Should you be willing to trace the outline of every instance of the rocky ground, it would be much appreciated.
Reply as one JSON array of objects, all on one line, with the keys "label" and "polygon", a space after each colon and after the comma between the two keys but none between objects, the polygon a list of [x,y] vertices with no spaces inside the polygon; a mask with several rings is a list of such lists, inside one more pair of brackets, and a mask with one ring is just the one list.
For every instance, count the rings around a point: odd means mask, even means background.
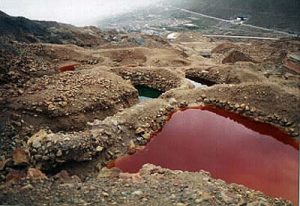
[{"label": "rocky ground", "polygon": [[[79,178],[75,176],[71,176],[65,171],[59,173],[51,179],[38,175],[32,175],[31,179],[24,179],[16,185],[13,185],[0,195],[0,199],[3,203],[31,205],[174,205],[178,206],[191,205],[270,205],[289,205],[291,204],[280,199],[273,199],[266,197],[261,193],[256,191],[250,190],[240,185],[228,184],[221,180],[215,180],[207,173],[203,171],[196,173],[191,173],[179,171],[173,171],[164,169],[150,165],[145,165],[139,174],[124,174],[119,171],[109,171],[105,173],[101,173],[96,179],[81,182]],[[13,198],[6,198],[4,196]]]},{"label": "rocky ground", "polygon": [[[204,37],[200,34],[188,32],[179,34],[176,40],[169,42],[161,37],[144,35],[136,33],[124,34],[113,32],[102,32],[96,28],[91,28],[89,42],[85,42],[86,28],[82,30],[75,27],[59,25],[59,34],[73,32],[69,39],[54,44],[46,38],[36,39],[33,44],[27,36],[21,39],[1,33],[0,58],[0,190],[0,204],[47,205],[239,205],[291,205],[288,201],[270,197],[236,184],[228,184],[221,180],[214,180],[207,172],[192,173],[168,170],[148,165],[137,174],[125,174],[115,169],[110,170],[105,167],[113,160],[127,153],[131,154],[145,145],[154,133],[161,129],[172,113],[185,108],[208,105],[231,111],[258,121],[272,124],[289,134],[291,143],[299,148],[300,118],[300,76],[297,70],[300,64],[296,61],[292,70],[284,64],[288,54],[300,53],[300,42],[296,39],[284,39],[276,41],[262,40],[241,41],[216,39]],[[163,92],[161,98],[139,103],[138,92],[134,86],[146,86]],[[208,88],[195,88],[186,78],[208,85]],[[46,30],[45,37],[52,31]],[[10,18],[2,15],[2,19]],[[58,35],[57,30],[52,34]]]}]

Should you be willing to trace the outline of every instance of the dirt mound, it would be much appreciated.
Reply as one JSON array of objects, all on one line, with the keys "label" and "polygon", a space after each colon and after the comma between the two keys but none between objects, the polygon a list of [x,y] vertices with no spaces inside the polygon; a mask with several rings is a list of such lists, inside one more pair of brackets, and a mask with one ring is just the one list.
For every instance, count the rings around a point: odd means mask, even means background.
[{"label": "dirt mound", "polygon": [[232,43],[223,43],[219,45],[212,50],[212,53],[224,54],[233,49],[238,49],[238,46]]},{"label": "dirt mound", "polygon": [[272,83],[262,82],[255,82],[253,83],[246,83],[234,85],[217,85],[207,89],[187,90],[173,90],[164,94],[161,98],[174,98],[179,102],[185,102],[189,104],[201,101],[207,104],[211,104],[230,111],[236,112],[242,115],[250,117],[258,121],[269,123],[281,128],[285,129],[287,133],[294,137],[298,137],[300,130],[300,117],[299,102],[300,98],[298,89],[291,89],[284,87],[282,87]]},{"label": "dirt mound", "polygon": [[130,65],[128,64],[135,65],[143,65],[147,60],[147,58],[145,54],[144,55],[144,51],[138,48],[133,48],[131,49],[120,49],[105,51],[102,54],[107,57],[108,57],[114,62],[119,63],[123,65]]},{"label": "dirt mound", "polygon": [[39,79],[35,82],[28,86],[21,96],[12,98],[8,100],[10,103],[1,115],[1,130],[5,133],[1,133],[1,151],[5,153],[11,149],[11,144],[17,145],[21,146],[26,138],[42,128],[49,128],[54,131],[60,131],[81,130],[87,127],[87,122],[97,119],[101,119],[114,114],[120,110],[129,107],[138,102],[138,94],[137,90],[121,78],[113,73],[104,72],[96,68],[95,69],[75,72],[66,72],[52,76],[46,76]]},{"label": "dirt mound", "polygon": [[56,72],[52,69],[51,70],[50,62],[45,59],[42,59],[33,53],[30,47],[21,43],[13,42],[0,39],[0,85],[5,84],[10,84],[12,83],[20,87],[27,81],[31,78],[35,77],[39,77],[45,74],[52,74]]},{"label": "dirt mound", "polygon": [[298,53],[294,53],[287,55],[287,56],[283,61],[284,66],[290,70],[291,70],[299,74],[300,74],[300,52]]},{"label": "dirt mound", "polygon": [[166,49],[156,48],[152,49],[144,47],[135,47],[133,48],[128,48],[106,49],[100,50],[99,53],[104,57],[109,58],[103,63],[110,66],[128,66],[132,67],[143,66],[166,67],[175,66],[186,66],[192,64],[183,53],[177,50],[173,49]]},{"label": "dirt mound", "polygon": [[[24,91],[23,95],[14,100],[13,98],[11,107],[17,110],[26,110],[28,114],[26,115],[36,115],[38,120],[41,114],[41,118],[62,118],[65,120],[59,124],[47,125],[54,130],[65,130],[69,128],[81,128],[83,123],[84,124],[93,117],[100,119],[106,117],[105,112],[107,110],[112,110],[106,113],[110,113],[119,108],[121,108],[129,106],[135,103],[137,99],[137,93],[135,89],[120,78],[111,73],[101,71],[96,68],[95,69],[76,72],[67,72],[50,77],[43,77],[36,82]],[[76,116],[81,116],[82,120],[76,121]],[[74,122],[70,121],[74,115]],[[100,115],[102,111],[105,115]],[[89,112],[91,115],[89,118]]]},{"label": "dirt mound", "polygon": [[115,33],[109,36],[105,35],[106,40],[109,40],[109,42],[104,44],[100,45],[101,48],[120,48],[137,47],[158,48],[171,48],[170,44],[164,39],[158,36],[152,35],[147,35],[139,33],[136,33],[132,32],[134,33],[129,33],[123,34]]},{"label": "dirt mound", "polygon": [[75,45],[67,45],[47,44],[29,44],[28,47],[32,53],[38,57],[44,59],[42,60],[46,60],[51,63],[53,67],[59,64],[67,62],[75,62],[84,64],[88,64],[89,62],[93,62],[93,64],[97,64],[98,62],[102,61],[101,58],[97,58],[92,55],[91,52],[81,47],[79,47]]},{"label": "dirt mound", "polygon": [[210,38],[206,37],[204,37],[201,33],[197,32],[183,31],[185,32],[181,32],[176,35],[175,43],[176,42],[210,42],[211,40]]},{"label": "dirt mound", "polygon": [[191,173],[164,169],[151,165],[145,165],[138,174],[124,174],[117,170],[104,170],[100,173],[98,178],[83,182],[76,176],[63,172],[59,173],[55,178],[47,179],[40,181],[30,179],[21,181],[18,185],[4,187],[0,193],[0,201],[5,204],[16,204],[21,203],[29,206],[33,203],[53,205],[83,205],[87,204],[98,205],[168,205],[240,205],[244,204],[253,205],[281,205],[286,206],[291,204],[287,201],[276,198],[276,199],[265,196],[261,193],[236,184],[226,184],[225,181],[213,179],[208,172],[201,171],[197,173]]},{"label": "dirt mound", "polygon": [[216,84],[239,84],[245,82],[257,82],[264,81],[268,80],[261,75],[260,75],[255,71],[254,70],[252,66],[257,67],[256,65],[252,65],[247,63],[241,63],[243,64],[229,65],[214,66],[207,68],[195,68],[187,69],[186,72],[186,77],[197,82],[205,84],[209,86]]},{"label": "dirt mound", "polygon": [[115,68],[111,70],[126,80],[130,80],[134,86],[146,86],[151,88],[156,89],[162,92],[165,92],[171,89],[179,87],[184,86],[184,80],[177,74],[166,69],[160,68],[155,68],[151,69],[145,68]]},{"label": "dirt mound", "polygon": [[[299,94],[294,91],[287,91],[273,84],[244,84],[227,87],[227,85],[211,87],[210,89],[178,90],[174,90],[164,95],[165,100],[159,99],[138,105],[117,114],[102,121],[95,121],[92,129],[82,133],[57,134],[49,133],[44,135],[37,135],[31,138],[29,143],[31,154],[35,161],[41,162],[45,165],[49,165],[54,166],[54,162],[64,162],[72,160],[82,161],[91,158],[100,152],[96,158],[97,162],[90,162],[91,165],[105,164],[106,161],[114,158],[122,153],[128,152],[127,145],[132,145],[131,140],[136,144],[141,145],[145,144],[149,139],[150,134],[162,127],[167,120],[169,114],[179,109],[177,106],[183,108],[205,104],[212,105],[264,122],[268,122],[275,125],[295,132],[295,127],[299,129],[299,110],[296,105],[299,99]],[[101,178],[106,175],[108,173],[100,173]],[[37,146],[45,149],[34,150]],[[46,156],[43,160],[39,158]],[[88,167],[82,163],[81,166]],[[195,172],[192,177],[195,178]],[[285,101],[289,98],[289,102]],[[118,139],[122,139],[121,143]],[[272,107],[269,106],[272,102]]]},{"label": "dirt mound", "polygon": [[232,51],[228,54],[226,56],[222,61],[223,64],[231,63],[235,64],[233,63],[240,62],[251,62],[255,63],[256,62],[253,58],[246,54],[242,52],[237,50],[234,50]]}]

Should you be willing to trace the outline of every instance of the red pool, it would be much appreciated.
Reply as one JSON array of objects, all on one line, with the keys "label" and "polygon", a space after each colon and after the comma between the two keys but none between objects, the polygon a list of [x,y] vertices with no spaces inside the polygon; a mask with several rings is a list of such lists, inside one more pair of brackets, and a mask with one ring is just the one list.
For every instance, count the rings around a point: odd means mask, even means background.
[{"label": "red pool", "polygon": [[133,155],[120,158],[114,162],[114,166],[119,168],[124,172],[129,172],[134,173],[139,171],[143,164],[150,163],[174,170],[193,171],[205,170],[210,172],[214,178],[219,178],[231,183],[237,183],[242,184],[250,188],[262,191],[266,194],[275,197],[282,197],[290,200],[297,205],[298,197],[298,158],[299,144],[275,127],[266,124],[258,123],[243,117],[217,109],[211,108],[204,108],[202,109],[190,109],[175,113],[158,134],[153,137],[144,150],[138,152]]}]

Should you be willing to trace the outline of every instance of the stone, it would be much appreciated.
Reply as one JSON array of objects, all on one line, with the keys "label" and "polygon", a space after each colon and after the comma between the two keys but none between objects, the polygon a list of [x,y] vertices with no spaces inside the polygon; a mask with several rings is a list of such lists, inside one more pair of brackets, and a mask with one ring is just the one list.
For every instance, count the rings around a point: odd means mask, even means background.
[{"label": "stone", "polygon": [[121,170],[117,168],[107,169],[109,168],[106,167],[102,168],[97,177],[97,179],[105,178],[110,177],[118,177],[121,172]]},{"label": "stone", "polygon": [[227,203],[229,203],[233,201],[233,198],[229,197],[226,193],[222,191],[220,195],[221,195],[222,199]]},{"label": "stone", "polygon": [[140,190],[136,190],[138,191],[135,191],[131,194],[134,195],[139,196],[143,195],[143,192]]},{"label": "stone", "polygon": [[31,190],[35,188],[30,184],[28,184],[24,186],[21,188],[21,191],[26,190]]},{"label": "stone", "polygon": [[212,57],[212,53],[211,50],[209,50],[205,49],[207,50],[202,50],[199,52],[199,56],[200,55],[203,57],[207,58],[211,58]]},{"label": "stone", "polygon": [[145,132],[145,130],[143,129],[144,128],[138,127],[135,132],[137,134],[141,134]]},{"label": "stone", "polygon": [[136,151],[137,146],[135,144],[133,140],[131,140],[128,145],[128,152],[126,153],[130,154],[134,154]]},{"label": "stone", "polygon": [[27,172],[27,178],[34,180],[38,180],[47,179],[47,177],[44,173],[37,169],[33,168],[29,168]]},{"label": "stone", "polygon": [[100,146],[97,146],[96,149],[97,152],[99,152],[103,151],[104,147]]},{"label": "stone", "polygon": [[106,192],[102,192],[102,195],[105,197],[109,197],[109,194]]},{"label": "stone", "polygon": [[1,157],[0,158],[0,171],[4,170],[6,165],[11,159],[5,159],[5,157],[3,156]]},{"label": "stone", "polygon": [[176,203],[176,206],[187,206],[187,204],[181,203]]},{"label": "stone", "polygon": [[12,160],[13,158],[14,165],[25,165],[29,164],[28,156],[26,152],[24,152],[26,151],[20,148],[18,148],[14,150],[12,156]]},{"label": "stone", "polygon": [[41,143],[38,141],[36,141],[32,143],[32,147],[37,148],[37,149],[41,147]]},{"label": "stone", "polygon": [[25,93],[24,92],[22,89],[18,89],[18,93],[21,94]]},{"label": "stone", "polygon": [[56,154],[57,157],[59,157],[63,155],[62,151],[60,150],[58,150]]},{"label": "stone", "polygon": [[176,105],[177,104],[177,100],[175,98],[171,98],[169,101],[170,105]]},{"label": "stone", "polygon": [[62,183],[68,183],[66,184],[75,183],[81,183],[81,179],[77,176],[76,175],[70,176],[70,174],[65,170],[60,171],[58,174],[57,174],[54,176],[55,180],[59,180]]},{"label": "stone", "polygon": [[26,177],[26,172],[19,170],[13,170],[9,172],[6,177],[6,182],[16,182],[25,177]]},{"label": "stone", "polygon": [[195,203],[198,204],[202,202],[202,199],[195,199]]},{"label": "stone", "polygon": [[46,139],[47,135],[47,131],[45,130],[40,130],[40,131],[36,133],[28,140],[27,144],[33,146],[31,147],[37,148],[41,147],[41,143],[40,142]]}]

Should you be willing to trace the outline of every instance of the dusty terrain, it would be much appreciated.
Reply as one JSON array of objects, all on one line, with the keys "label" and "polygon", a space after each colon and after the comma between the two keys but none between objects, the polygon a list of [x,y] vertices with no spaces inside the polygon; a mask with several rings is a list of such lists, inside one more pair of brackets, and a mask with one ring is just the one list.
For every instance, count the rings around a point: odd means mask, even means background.
[{"label": "dusty terrain", "polygon": [[[207,38],[198,33],[181,33],[175,41],[168,42],[165,38],[134,33],[126,34],[100,32],[93,27],[94,41],[85,44],[85,37],[79,28],[60,26],[60,32],[72,31],[73,39],[81,39],[82,44],[70,41],[54,44],[44,39],[38,39],[33,43],[6,36],[1,36],[0,59],[0,183],[0,204],[49,205],[224,205],[290,205],[289,201],[268,197],[262,193],[234,184],[228,184],[221,180],[215,180],[205,172],[193,173],[168,170],[147,165],[137,174],[125,174],[115,169],[110,170],[105,167],[109,162],[127,153],[133,153],[148,142],[152,134],[160,130],[173,112],[186,108],[209,105],[231,111],[258,121],[272,124],[289,134],[291,143],[298,145],[300,129],[300,74],[283,65],[287,54],[300,52],[300,42],[296,39],[287,39],[275,41],[265,40],[242,41]],[[138,99],[138,91],[133,87],[143,85],[163,92],[160,98],[140,103]],[[209,88],[195,88],[186,78],[209,85]],[[77,65],[63,73],[62,66]],[[204,50],[209,50],[209,56],[202,55]]]}]

